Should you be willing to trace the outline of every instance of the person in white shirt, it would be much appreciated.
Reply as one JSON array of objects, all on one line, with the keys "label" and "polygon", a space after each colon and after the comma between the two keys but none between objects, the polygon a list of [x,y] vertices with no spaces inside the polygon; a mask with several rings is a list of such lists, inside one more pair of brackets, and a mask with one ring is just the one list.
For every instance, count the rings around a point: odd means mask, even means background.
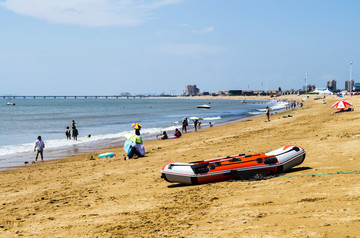
[{"label": "person in white shirt", "polygon": [[42,162],[43,160],[43,150],[45,147],[45,143],[42,141],[41,136],[38,136],[36,143],[35,141],[34,151],[36,151],[36,156],[35,158],[36,162],[39,154],[40,154]]}]

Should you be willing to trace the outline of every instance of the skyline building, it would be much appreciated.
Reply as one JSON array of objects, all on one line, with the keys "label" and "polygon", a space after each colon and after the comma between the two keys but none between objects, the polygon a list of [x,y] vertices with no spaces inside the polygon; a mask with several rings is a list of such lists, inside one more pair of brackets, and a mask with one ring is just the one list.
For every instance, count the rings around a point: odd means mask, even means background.
[{"label": "skyline building", "polygon": [[329,80],[327,83],[327,88],[331,91],[333,92],[337,90],[336,85],[336,80]]},{"label": "skyline building", "polygon": [[355,83],[353,87],[354,91],[360,91],[360,83]]},{"label": "skyline building", "polygon": [[200,92],[200,89],[195,86],[197,85],[187,85],[186,87],[185,94],[188,95],[195,95]]},{"label": "skyline building", "polygon": [[345,83],[345,90],[349,92],[352,92],[353,91],[354,81],[355,80],[346,80]]}]

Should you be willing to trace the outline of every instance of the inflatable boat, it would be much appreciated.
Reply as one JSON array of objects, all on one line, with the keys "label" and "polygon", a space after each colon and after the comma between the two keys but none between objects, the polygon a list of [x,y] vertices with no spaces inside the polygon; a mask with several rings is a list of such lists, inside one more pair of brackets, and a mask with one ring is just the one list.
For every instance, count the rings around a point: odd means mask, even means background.
[{"label": "inflatable boat", "polygon": [[247,155],[242,154],[225,157],[187,163],[171,162],[165,164],[162,168],[162,178],[171,183],[189,184],[192,185],[242,178],[249,178],[257,174],[275,174],[285,172],[293,167],[301,164],[305,158],[305,152],[303,148],[293,145],[288,145],[270,152],[261,154]]}]

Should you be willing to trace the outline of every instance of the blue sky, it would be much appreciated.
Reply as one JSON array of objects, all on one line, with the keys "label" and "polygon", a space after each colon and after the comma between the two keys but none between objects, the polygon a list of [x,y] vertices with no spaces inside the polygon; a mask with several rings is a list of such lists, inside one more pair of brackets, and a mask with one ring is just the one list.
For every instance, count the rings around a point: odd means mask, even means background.
[{"label": "blue sky", "polygon": [[300,89],[305,83],[305,74],[308,73],[308,83],[321,88],[325,87],[327,80],[335,79],[339,88],[344,88],[345,80],[350,79],[349,62],[353,62],[352,75],[355,82],[360,82],[360,49],[359,44],[360,2],[355,0],[222,0],[19,0],[0,0],[0,95],[8,94],[19,95],[113,95],[121,92],[140,93],[182,93],[187,84],[196,84],[203,91],[216,92],[220,90],[239,89]]}]

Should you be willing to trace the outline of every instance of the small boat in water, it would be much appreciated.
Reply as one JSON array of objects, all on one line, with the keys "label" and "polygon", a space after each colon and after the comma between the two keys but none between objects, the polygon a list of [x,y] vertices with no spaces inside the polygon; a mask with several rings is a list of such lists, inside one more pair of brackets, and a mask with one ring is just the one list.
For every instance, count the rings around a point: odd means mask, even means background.
[{"label": "small boat in water", "polygon": [[11,102],[7,102],[7,105],[12,105],[13,106],[17,104]]},{"label": "small boat in water", "polygon": [[194,162],[188,163],[170,162],[165,164],[162,168],[162,178],[169,182],[173,183],[188,184],[193,185],[242,178],[248,179],[257,174],[266,174],[266,175],[282,173],[302,163],[305,158],[305,152],[303,148],[293,145],[288,145],[267,153],[250,155],[245,155],[243,154]]},{"label": "small boat in water", "polygon": [[201,105],[198,105],[197,108],[210,109],[210,106],[205,104]]}]

